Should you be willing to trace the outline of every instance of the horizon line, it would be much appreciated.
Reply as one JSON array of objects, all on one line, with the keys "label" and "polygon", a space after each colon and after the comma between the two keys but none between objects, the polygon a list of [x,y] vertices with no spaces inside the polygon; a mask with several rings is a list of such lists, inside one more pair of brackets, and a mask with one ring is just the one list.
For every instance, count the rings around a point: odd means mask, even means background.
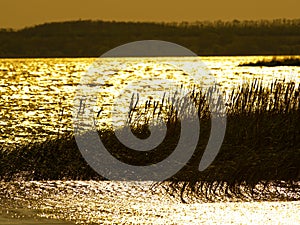
[{"label": "horizon line", "polygon": [[277,20],[294,21],[299,21],[300,23],[300,17],[291,19],[290,18],[278,17],[279,18],[269,19],[263,19],[265,18],[257,19],[231,19],[225,20],[227,19],[204,20],[186,21],[187,20],[177,21],[151,21],[125,20],[114,20],[92,19],[80,19],[82,18],[77,19],[50,21],[24,26],[21,28],[4,27],[0,27],[0,31],[1,30],[20,31],[26,29],[49,24],[65,23],[72,22],[97,22],[118,23],[144,23],[157,24],[178,25],[183,24],[194,25],[202,23],[210,23],[212,24],[216,22],[225,22],[234,23],[235,21],[239,23],[248,22],[272,22]]}]

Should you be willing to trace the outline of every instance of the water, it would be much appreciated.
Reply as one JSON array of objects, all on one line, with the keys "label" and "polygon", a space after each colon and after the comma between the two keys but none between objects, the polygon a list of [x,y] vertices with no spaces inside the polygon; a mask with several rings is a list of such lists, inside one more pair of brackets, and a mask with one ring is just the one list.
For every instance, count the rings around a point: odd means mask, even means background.
[{"label": "water", "polygon": [[[74,97],[74,93],[82,75],[86,74],[87,70],[96,59],[92,58],[83,58],[81,59],[0,59],[0,101],[1,105],[0,120],[0,143],[5,146],[45,138],[56,135],[60,132],[72,131],[72,109]],[[129,83],[150,76],[152,80],[160,81],[164,79],[174,80],[179,83],[189,82],[189,77],[182,71],[169,67],[157,66],[170,61],[177,65],[187,65],[194,63],[196,58],[183,58],[149,59],[104,59],[99,63],[104,65],[105,76],[109,78],[105,86],[99,87],[98,105],[95,109],[95,114],[103,106],[103,111],[101,115],[102,123],[106,123],[111,106],[117,98],[118,92]],[[229,90],[245,81],[261,77],[266,85],[274,79],[300,81],[300,67],[237,67],[240,63],[257,61],[267,57],[255,56],[250,57],[203,57],[199,58],[207,65],[208,71],[214,76],[221,89]],[[157,85],[149,86],[149,79],[142,83],[137,83],[137,90],[142,98],[141,102],[147,100],[149,90],[153,89],[153,86],[158,90],[165,91],[166,82],[162,82]],[[130,101],[122,103],[118,100],[124,107],[128,107]],[[120,66],[125,64],[126,68],[120,72]],[[143,64],[134,71],[133,67]],[[100,73],[98,79],[104,76]],[[132,97],[129,93],[127,98]]]},{"label": "water", "polygon": [[[198,224],[205,223],[218,224],[222,221],[228,223],[250,223],[254,224],[275,223],[281,221],[292,224],[300,223],[300,206],[298,202],[215,203],[203,203],[183,204],[176,198],[171,198],[159,188],[153,189],[150,183],[134,183],[65,181],[21,182],[2,182],[0,190],[0,224],[31,224],[64,223],[51,219],[57,219],[84,224],[123,224]],[[97,59],[91,58],[80,59],[0,59],[0,142],[3,147],[9,148],[13,145],[20,145],[33,140],[42,140],[50,136],[55,137],[60,133],[72,131],[72,112],[74,93],[76,86],[89,67]],[[190,83],[189,78],[184,71],[165,65],[163,60],[181,64],[192,64],[196,58],[178,58],[158,59],[106,59],[101,61],[106,69],[103,73],[110,79],[102,86],[95,109],[95,114],[101,107],[103,110],[100,123],[105,123],[109,115],[109,111],[117,98],[116,94],[130,82],[140,79],[144,79],[150,74],[154,83],[162,78],[174,80],[179,83]],[[247,67],[238,67],[239,63],[257,61],[266,57],[252,56],[250,57],[201,57],[222,91],[227,92],[244,81],[260,78],[264,80],[265,86],[274,79],[300,81],[300,67],[275,67],[271,68]],[[138,93],[147,100],[150,89],[154,86],[160,91],[165,91],[164,83],[148,86],[147,82],[139,82]],[[119,101],[123,107],[127,107],[128,101]],[[118,70],[120,64],[126,65],[126,69]],[[131,93],[127,93],[127,98],[131,98]],[[103,74],[99,74],[100,80]]]},{"label": "water", "polygon": [[147,182],[114,182],[104,181],[100,182],[88,181],[47,181],[41,182],[33,181],[31,182],[21,182],[1,183],[1,193],[5,193],[9,198],[1,198],[2,213],[0,212],[0,225],[1,223],[1,218],[15,218],[11,224],[24,224],[26,221],[32,224],[33,218],[38,218],[39,224],[54,223],[52,219],[59,220],[63,220],[80,224],[299,224],[300,220],[299,214],[300,210],[300,202],[225,202],[211,203],[195,202],[191,204],[187,204],[181,203],[177,198],[172,198],[164,192],[158,187],[153,187],[151,183]]}]

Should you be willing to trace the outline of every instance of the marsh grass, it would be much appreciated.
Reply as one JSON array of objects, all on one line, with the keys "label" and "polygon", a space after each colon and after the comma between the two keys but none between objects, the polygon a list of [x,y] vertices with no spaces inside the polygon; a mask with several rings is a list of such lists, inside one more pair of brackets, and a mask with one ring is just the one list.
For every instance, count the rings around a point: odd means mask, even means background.
[{"label": "marsh grass", "polygon": [[272,60],[260,60],[256,62],[252,62],[240,64],[239,66],[257,66],[261,67],[264,66],[268,67],[283,66],[300,66],[300,58],[298,57],[285,57],[283,58],[273,57]]},{"label": "marsh grass", "polygon": [[[155,121],[165,122],[168,129],[165,140],[156,148],[148,152],[140,152],[129,149],[118,141],[113,131],[109,129],[102,129],[98,131],[99,136],[104,144],[113,156],[124,162],[136,165],[147,165],[161,161],[175,149],[180,135],[180,120],[179,113],[188,117],[192,115],[200,118],[201,129],[198,145],[190,161],[176,174],[167,181],[160,184],[172,195],[177,195],[184,201],[192,196],[210,201],[215,201],[224,198],[267,200],[274,199],[299,200],[300,186],[299,180],[300,176],[300,85],[293,82],[288,83],[276,81],[265,87],[261,81],[255,80],[250,83],[246,83],[232,91],[226,98],[227,127],[224,141],[220,151],[213,163],[203,172],[198,171],[199,164],[210,134],[211,110],[208,103],[211,90],[204,92],[194,89],[183,98],[176,95],[169,97],[164,96],[162,100],[157,102],[150,100],[143,104],[139,105],[137,100],[132,99],[128,121],[133,133],[140,138],[145,139],[150,135],[149,126]],[[2,150],[0,156],[0,179],[9,181],[14,179],[37,180],[70,179],[91,179],[100,180],[104,179],[89,167],[78,150],[73,134],[65,134],[57,138],[41,143],[36,142],[13,150]],[[184,105],[187,97],[194,102],[197,110],[193,111]],[[174,104],[179,104],[179,108],[174,107]]]}]

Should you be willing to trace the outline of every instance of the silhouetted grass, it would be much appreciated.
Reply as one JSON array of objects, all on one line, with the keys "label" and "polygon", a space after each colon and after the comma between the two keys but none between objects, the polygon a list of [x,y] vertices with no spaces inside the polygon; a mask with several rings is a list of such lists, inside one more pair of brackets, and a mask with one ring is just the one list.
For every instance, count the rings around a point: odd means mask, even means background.
[{"label": "silhouetted grass", "polygon": [[[203,172],[198,172],[198,166],[207,143],[210,132],[210,110],[207,102],[209,95],[200,91],[192,90],[188,96],[193,100],[197,107],[197,115],[201,122],[200,139],[194,154],[188,163],[176,174],[169,179],[170,182],[161,184],[168,190],[170,194],[179,195],[183,201],[190,196],[196,196],[211,201],[225,197],[244,199],[276,199],[299,200],[300,156],[300,84],[280,82],[276,81],[266,88],[257,79],[252,82],[233,90],[227,98],[226,106],[227,116],[227,125],[225,138],[220,151],[214,162]],[[29,180],[66,179],[104,179],[88,166],[78,150],[73,134],[66,134],[58,139],[51,140],[41,143],[33,143],[14,150],[2,150],[0,156],[0,179],[11,180],[19,178]],[[116,158],[124,162],[136,165],[146,165],[161,161],[175,149],[180,135],[180,121],[177,116],[179,111],[176,111],[170,97],[158,102],[148,102],[141,107],[133,107],[130,113],[129,120],[133,133],[140,138],[147,138],[149,134],[148,126],[152,122],[162,118],[167,125],[167,135],[163,142],[156,148],[148,152],[139,152],[131,150],[118,141],[112,130],[107,129],[99,130],[99,135],[104,144]],[[189,109],[180,112],[189,115]],[[294,194],[286,196],[287,190]],[[284,194],[279,188],[286,188]]]},{"label": "silhouetted grass", "polygon": [[72,134],[63,134],[60,138],[54,139],[50,139],[41,143],[37,141],[12,150],[8,149],[1,151],[0,175],[0,179],[6,180],[6,181],[18,179],[31,180],[47,180],[70,179],[96,179],[98,176],[88,165],[82,157],[77,147],[75,139]]},{"label": "silhouetted grass", "polygon": [[[220,151],[214,162],[203,172],[198,172],[198,166],[205,147],[205,141],[200,139],[198,146],[192,158],[186,167],[182,169],[179,173],[172,177],[172,185],[165,186],[169,192],[179,194],[182,200],[192,195],[213,201],[224,197],[225,196],[247,199],[299,199],[300,183],[299,184],[300,172],[300,97],[299,99],[300,85],[292,82],[287,84],[275,81],[270,87],[265,87],[256,80],[253,83],[244,85],[238,89],[232,92],[228,99],[227,106],[227,122],[226,135]],[[296,194],[287,196],[287,191]],[[204,137],[206,132],[205,131],[199,136]],[[207,126],[204,122],[204,130],[207,130]],[[198,103],[197,97],[193,96]],[[280,190],[280,188],[285,188],[285,190]]]},{"label": "silhouetted grass", "polygon": [[262,60],[255,62],[245,63],[238,65],[241,66],[260,66],[260,67],[264,66],[268,67],[283,66],[300,66],[300,58],[294,57],[286,57],[281,59],[276,57],[273,57],[272,60]]}]

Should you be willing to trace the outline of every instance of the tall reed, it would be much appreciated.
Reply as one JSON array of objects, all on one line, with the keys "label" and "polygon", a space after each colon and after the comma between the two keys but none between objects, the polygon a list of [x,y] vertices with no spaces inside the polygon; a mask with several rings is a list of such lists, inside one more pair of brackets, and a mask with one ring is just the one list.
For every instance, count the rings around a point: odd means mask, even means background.
[{"label": "tall reed", "polygon": [[[214,201],[226,198],[235,199],[274,199],[299,200],[300,179],[300,85],[293,82],[276,81],[269,85],[264,86],[261,80],[253,80],[251,83],[246,83],[235,89],[226,97],[227,128],[225,138],[219,153],[213,163],[203,172],[198,171],[198,166],[208,141],[210,133],[212,106],[219,108],[220,99],[214,99],[215,104],[209,104],[212,98],[213,88],[204,91],[195,87],[181,96],[182,90],[178,90],[171,94],[167,92],[159,101],[150,99],[144,103],[140,103],[139,94],[133,94],[127,121],[135,135],[141,138],[147,138],[150,134],[148,129],[150,125],[160,126],[161,121],[166,123],[168,129],[164,141],[154,149],[148,152],[140,152],[129,149],[117,140],[113,130],[107,129],[98,130],[99,136],[104,144],[111,152],[113,156],[124,162],[136,165],[147,165],[159,162],[168,156],[176,147],[180,133],[180,118],[189,117],[198,117],[201,123],[200,138],[196,149],[190,161],[176,174],[166,182],[161,183],[171,195],[177,195],[184,201],[192,196],[209,201]],[[33,143],[14,150],[0,150],[0,179],[5,180],[23,179],[30,180],[65,179],[104,179],[89,167],[78,150],[73,133],[61,135],[58,139],[51,140],[41,143]],[[195,111],[188,106],[187,101],[192,101],[195,105]]]}]

